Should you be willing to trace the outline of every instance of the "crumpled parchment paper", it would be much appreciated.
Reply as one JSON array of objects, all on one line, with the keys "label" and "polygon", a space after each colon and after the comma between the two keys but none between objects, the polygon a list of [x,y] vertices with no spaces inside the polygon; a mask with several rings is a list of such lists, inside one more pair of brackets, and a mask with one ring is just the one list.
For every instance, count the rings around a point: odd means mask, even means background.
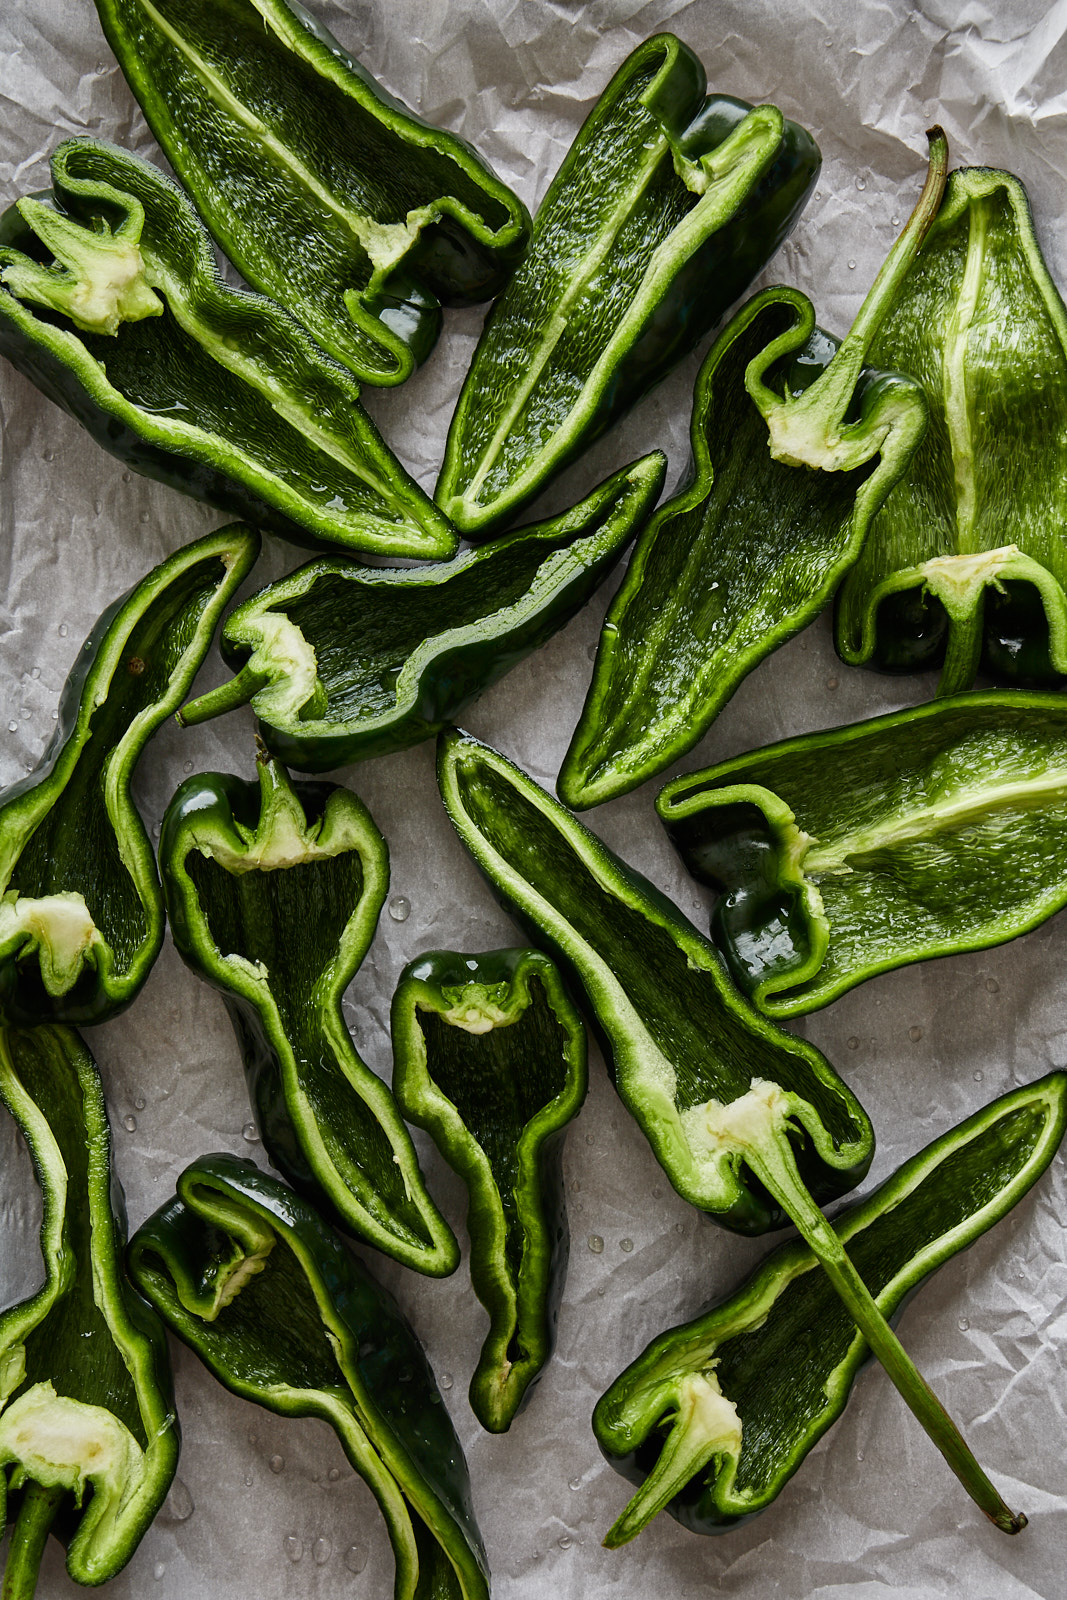
[{"label": "crumpled parchment paper", "polygon": [[[767,1514],[718,1540],[698,1540],[665,1516],[621,1553],[599,1547],[629,1490],[600,1457],[588,1424],[594,1399],[651,1336],[732,1287],[769,1246],[728,1235],[675,1196],[595,1059],[592,1090],[565,1154],[573,1252],[555,1359],[510,1434],[492,1439],[475,1424],[464,1395],[486,1324],[463,1267],[446,1283],[373,1261],[421,1332],[465,1446],[499,1600],[737,1596],[781,1599],[963,1596],[1053,1600],[1064,1593],[1067,1282],[1063,1157],[1002,1225],[928,1284],[902,1319],[902,1336],[1010,1502],[1029,1513],[1030,1529],[1011,1541],[984,1523],[877,1368],[864,1372],[845,1414]],[[775,103],[814,130],[826,159],[815,198],[763,281],[791,281],[812,295],[823,325],[842,334],[921,185],[927,124],[945,125],[955,163],[1009,167],[1027,182],[1051,270],[1066,279],[1067,13],[1062,4],[879,0],[645,0],[447,0],[315,0],[317,13],[395,95],[471,140],[533,207],[609,74],[642,37],[669,26],[703,57],[712,87]],[[285,1422],[228,1395],[181,1346],[173,1350],[185,1442],[179,1484],[111,1594],[177,1600],[390,1595],[391,1553],[373,1502],[324,1424]],[[129,474],[9,367],[0,370],[4,454],[0,474],[0,782],[17,779],[40,759],[67,669],[100,609],[166,554],[224,519],[174,492]],[[860,987],[803,1025],[867,1104],[881,1142],[868,1188],[921,1145],[998,1093],[1067,1062],[1063,916],[1008,947],[895,972]],[[89,1035],[109,1092],[117,1160],[134,1226],[170,1193],[175,1176],[194,1155],[218,1147],[257,1157],[239,1058],[220,998],[189,975],[169,945],[132,1010]],[[430,746],[345,772],[390,840],[393,894],[411,902],[406,921],[388,913],[346,1003],[363,1056],[389,1074],[388,1004],[401,964],[431,945],[481,950],[516,940],[452,833],[437,799]],[[47,184],[47,152],[73,132],[100,135],[157,154],[87,1],[17,0],[0,13],[0,192],[5,202]],[[826,617],[752,675],[684,766],[688,769],[759,743],[929,698],[933,678],[891,680],[843,668],[832,653]],[[467,725],[551,785],[582,701],[606,593],[551,646],[519,667],[466,714]],[[400,391],[367,393],[368,405],[403,460],[432,489],[449,416],[481,319],[453,312],[430,363]],[[568,504],[615,466],[658,444],[670,452],[670,489],[684,465],[695,355],[535,508],[538,515]],[[151,825],[185,772],[215,767],[251,774],[253,725],[247,711],[195,730],[164,729],[145,754],[135,787]],[[591,826],[705,925],[703,898],[674,861],[651,810],[652,786],[590,814]],[[38,1203],[26,1155],[6,1123],[0,1134],[1,1271],[9,1297],[33,1287]],[[430,1183],[461,1231],[463,1190],[419,1135]],[[300,564],[300,552],[270,540],[250,588]],[[54,1541],[41,1573],[41,1600],[72,1592]],[[200,683],[222,677],[215,657]]]}]

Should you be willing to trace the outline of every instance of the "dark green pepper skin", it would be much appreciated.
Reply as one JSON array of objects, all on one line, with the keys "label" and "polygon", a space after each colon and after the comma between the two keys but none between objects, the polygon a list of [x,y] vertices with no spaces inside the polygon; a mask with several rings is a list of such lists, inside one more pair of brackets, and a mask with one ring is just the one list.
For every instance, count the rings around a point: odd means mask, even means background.
[{"label": "dark green pepper skin", "polygon": [[178,720],[193,724],[251,700],[267,747],[288,766],[315,773],[401,749],[434,735],[463,708],[569,622],[613,568],[619,556],[650,513],[662,485],[666,459],[657,451],[613,475],[569,511],[427,569],[362,568],[334,560],[317,561],[265,588],[236,609],[226,623],[223,654],[239,675],[183,708]]},{"label": "dark green pepper skin", "polygon": [[[489,315],[451,425],[436,498],[466,537],[481,539],[501,527],[699,343],[775,252],[792,228],[816,179],[821,159],[812,137],[772,107],[753,108],[728,96],[707,96],[705,71],[693,53],[670,33],[647,39],[623,63],[581,129],[537,213],[529,252]],[[630,190],[628,214],[619,221],[620,194]]]},{"label": "dark green pepper skin", "polygon": [[[64,689],[53,737],[37,769],[0,793],[0,1014],[28,1025],[45,1020],[95,1024],[118,1014],[139,993],[163,941],[164,907],[152,846],[130,790],[136,766],[151,736],[181,704],[209,648],[217,620],[259,554],[258,535],[233,524],[176,552],[103,613],[80,651]],[[74,910],[80,920],[76,936],[62,933]]]},{"label": "dark green pepper skin", "polygon": [[[104,1091],[93,1058],[73,1029],[47,1025],[25,1030],[0,1023],[0,1097],[28,1144],[44,1203],[40,1234],[45,1280],[31,1297],[0,1312],[0,1362],[5,1378],[0,1424],[0,1519],[15,1523],[3,1582],[5,1596],[26,1600],[33,1594],[38,1564],[50,1526],[67,1546],[67,1573],[79,1584],[97,1585],[114,1576],[129,1560],[167,1494],[178,1460],[180,1441],[164,1327],[122,1272],[127,1221],[122,1190],[113,1168]],[[76,1476],[79,1472],[93,1492],[83,1506]],[[79,1423],[85,1431],[83,1449],[70,1448]]]},{"label": "dark green pepper skin", "polygon": [[[250,283],[288,308],[326,350],[370,384],[399,384],[429,355],[441,328],[441,304],[466,305],[496,295],[526,246],[530,219],[522,204],[466,142],[427,123],[378,87],[363,67],[302,6],[282,0],[222,0],[199,7],[159,0],[151,8],[139,0],[96,0],[102,27],[157,140],[220,247]],[[225,104],[210,80],[207,62],[231,103]]]},{"label": "dark green pepper skin", "polygon": [[404,967],[391,1009],[395,1093],[406,1118],[427,1130],[467,1186],[472,1282],[491,1322],[469,1390],[472,1409],[487,1431],[504,1432],[527,1399],[553,1348],[569,1250],[561,1165],[563,1134],[581,1107],[587,1089],[586,1033],[553,963],[540,951],[512,948],[469,957],[441,951],[427,953]]},{"label": "dark green pepper skin", "polygon": [[165,815],[160,838],[160,864],[174,944],[188,965],[223,993],[242,1053],[251,1101],[263,1145],[274,1165],[343,1227],[418,1271],[445,1276],[459,1263],[456,1241],[425,1187],[414,1148],[389,1088],[360,1060],[343,1019],[341,998],[371,943],[388,886],[387,848],[365,807],[347,790],[321,783],[290,785],[283,769],[262,757],[258,783],[219,773],[194,775],[179,787]]},{"label": "dark green pepper skin", "polygon": [[[352,374],[324,353],[284,309],[263,296],[224,285],[206,232],[179,187],[141,158],[100,141],[71,139],[51,156],[53,190],[46,203],[20,201],[0,221],[0,350],[48,397],[81,423],[101,447],[138,472],[304,546],[410,557],[448,557],[458,542],[449,524],[389,450],[363,407]],[[129,315],[87,326],[61,309],[63,290],[100,274],[99,241],[125,240],[152,296]],[[53,253],[68,248],[76,253],[65,269],[47,267]],[[63,229],[59,241],[42,242],[51,225]],[[56,294],[56,306],[36,298]]]},{"label": "dark green pepper skin", "polygon": [[823,1203],[861,1180],[873,1154],[873,1134],[861,1107],[816,1048],[769,1025],[733,990],[716,951],[665,896],[611,853],[596,837],[503,756],[454,729],[439,739],[438,781],[451,822],[500,899],[536,941],[547,946],[582,989],[617,1090],[647,1136],[669,1179],[682,1196],[738,1232],[758,1233],[780,1224],[781,1212],[756,1179],[732,1156],[709,1158],[684,1118],[715,1102],[726,1107],[759,1080],[781,1086],[797,1097],[801,1107],[788,1135],[800,1174],[811,1195]]},{"label": "dark green pepper skin", "polygon": [[178,1178],[176,1196],[143,1224],[129,1242],[130,1275],[169,1325],[228,1390],[283,1416],[317,1416],[332,1425],[352,1465],[373,1491],[386,1520],[397,1563],[394,1600],[488,1600],[488,1571],[471,1504],[466,1463],[421,1347],[397,1304],[333,1233],[308,1202],[250,1163],[217,1153],[194,1161]]},{"label": "dark green pepper skin", "polygon": [[[773,1251],[738,1290],[689,1322],[659,1335],[613,1383],[594,1409],[593,1428],[606,1459],[634,1484],[650,1480],[648,1502],[639,1495],[611,1530],[605,1543],[619,1545],[642,1531],[671,1482],[669,1449],[687,1459],[666,1509],[691,1532],[723,1533],[766,1508],[845,1408],[853,1380],[870,1354],[805,1243],[796,1240]],[[912,1157],[866,1199],[837,1216],[833,1225],[886,1316],[895,1316],[930,1275],[1006,1215],[1044,1172],[1061,1142],[1067,1117],[1067,1074],[1054,1073],[993,1102]],[[713,1452],[713,1440],[696,1441],[695,1410],[683,1419],[677,1409],[680,1395],[692,1401],[713,1372],[716,1387],[734,1404],[742,1426],[740,1451]],[[659,1461],[667,1474],[652,1486]]]},{"label": "dark green pepper skin", "polygon": [[909,962],[995,946],[1037,926],[1067,903],[1067,705],[1059,695],[995,691],[964,695],[758,749],[666,785],[657,800],[657,812],[691,873],[720,891],[712,916],[712,935],[738,984],[765,1014],[784,1019],[817,1009],[871,976]]}]

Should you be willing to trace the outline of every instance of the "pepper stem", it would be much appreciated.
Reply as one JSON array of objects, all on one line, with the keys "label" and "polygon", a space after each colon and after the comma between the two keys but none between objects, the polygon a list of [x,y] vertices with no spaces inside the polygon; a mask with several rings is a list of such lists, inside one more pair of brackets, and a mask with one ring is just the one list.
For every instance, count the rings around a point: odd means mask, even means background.
[{"label": "pepper stem", "polygon": [[175,714],[176,721],[183,727],[195,726],[217,716],[244,706],[270,681],[269,675],[246,664],[234,677],[184,705]]},{"label": "pepper stem", "polygon": [[50,1529],[67,1490],[63,1485],[48,1487],[30,1481],[26,1486],[11,1536],[9,1552],[4,1571],[0,1600],[32,1600],[36,1588],[40,1565]]}]

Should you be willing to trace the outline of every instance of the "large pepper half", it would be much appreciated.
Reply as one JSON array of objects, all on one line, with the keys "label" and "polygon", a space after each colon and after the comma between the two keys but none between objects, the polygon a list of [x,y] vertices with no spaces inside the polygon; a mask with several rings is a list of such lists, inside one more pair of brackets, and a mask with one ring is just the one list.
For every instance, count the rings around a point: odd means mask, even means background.
[{"label": "large pepper half", "polygon": [[241,1049],[254,1113],[266,1153],[287,1179],[329,1210],[342,1226],[418,1271],[445,1276],[459,1263],[457,1243],[425,1187],[413,1144],[388,1086],[359,1058],[342,1015],[342,997],[371,943],[388,887],[387,846],[365,807],[349,790],[325,784],[290,784],[284,770],[262,755],[256,783],[217,773],[194,775],[179,787],[163,819],[160,863],[174,943],[188,965],[222,992]]},{"label": "large pepper half", "polygon": [[568,1251],[568,1236],[561,1169],[562,1133],[581,1107],[587,1088],[586,1032],[566,993],[556,966],[541,951],[508,949],[468,958],[453,952],[431,952],[408,964],[401,975],[391,1007],[395,1094],[407,1119],[429,1130],[441,1153],[468,1185],[472,1282],[492,1321],[470,1387],[471,1408],[488,1431],[506,1431],[552,1352]]},{"label": "large pepper half", "polygon": [[134,770],[149,738],[180,704],[208,650],[219,616],[255,561],[260,541],[252,531],[235,524],[177,551],[102,614],[79,653],[63,692],[54,736],[37,770],[0,793],[0,1013],[20,1021],[102,1022],[129,1004],[144,982],[163,940],[164,908],[152,847],[130,791]]},{"label": "large pepper half", "polygon": [[156,137],[215,238],[248,282],[286,306],[328,351],[371,384],[400,384],[430,352],[441,327],[441,304],[470,304],[496,294],[525,247],[530,219],[522,204],[466,142],[422,120],[376,85],[368,73],[302,5],[281,0],[96,0],[103,29]]},{"label": "large pepper half", "polygon": [[565,625],[590,597],[649,514],[662,485],[666,459],[656,451],[614,475],[569,511],[437,566],[413,570],[359,567],[333,560],[316,561],[264,589],[236,609],[225,625],[222,650],[239,675],[181,709],[179,721],[194,724],[251,700],[267,747],[288,765],[304,771],[329,771],[358,759],[390,753],[433,735],[476,697]]},{"label": "large pepper half", "polygon": [[333,1427],[351,1464],[370,1487],[385,1518],[396,1561],[394,1600],[489,1600],[488,1572],[471,1505],[466,1462],[421,1347],[395,1301],[356,1260],[307,1202],[245,1161],[223,1154],[202,1157],[181,1173],[175,1197],[137,1230],[128,1247],[131,1276],[177,1335],[190,1346],[224,1387],[281,1415],[319,1417]]},{"label": "large pepper half", "polygon": [[759,1232],[775,1224],[784,1212],[793,1220],[903,1397],[980,1507],[1003,1531],[1016,1532],[1027,1520],[1009,1510],[896,1339],[814,1197],[826,1201],[861,1178],[873,1153],[873,1133],[860,1105],[818,1050],[766,1022],[732,987],[715,951],[672,903],[618,859],[576,819],[502,756],[455,730],[439,740],[438,781],[452,825],[507,907],[560,957],[584,988],[619,1095],[640,1125],[673,1186],[688,1200],[740,1232]]},{"label": "large pepper half", "polygon": [[102,1086],[93,1058],[73,1030],[49,1025],[25,1030],[0,1026],[0,1096],[27,1141],[44,1200],[40,1236],[45,1281],[32,1297],[0,1312],[0,1519],[14,1522],[2,1589],[6,1600],[31,1600],[47,1535],[52,1528],[67,1546],[67,1571],[76,1582],[95,1586],[114,1576],[130,1558],[166,1495],[177,1465],[180,1442],[164,1328],[124,1276],[122,1258],[126,1229],[122,1190],[112,1169],[110,1135]]},{"label": "large pepper half", "polygon": [[707,95],[705,70],[692,52],[671,34],[659,34],[639,46],[620,67],[575,139],[535,218],[530,249],[489,316],[453,418],[435,497],[467,537],[482,537],[505,523],[699,342],[769,260],[794,224],[819,171],[820,155],[812,137],[771,106],[755,107],[724,95]]},{"label": "large pepper half", "polygon": [[0,349],[38,388],[86,427],[100,445],[138,471],[297,542],[411,557],[449,556],[457,546],[454,531],[389,450],[359,401],[359,385],[274,301],[223,285],[207,234],[182,191],[153,166],[126,151],[89,139],[61,144],[52,157],[52,194],[20,201],[0,219]]},{"label": "large pepper half", "polygon": [[1035,927],[1067,903],[1067,706],[1061,696],[1017,692],[967,695],[766,747],[671,782],[657,798],[657,810],[690,872],[721,891],[712,915],[712,933],[737,983],[768,1016],[796,1016],[818,1008],[868,977],[911,961],[993,946]]},{"label": "large pepper half", "polygon": [[[662,1333],[614,1382],[597,1404],[592,1425],[605,1456],[640,1489],[613,1526],[604,1543],[616,1547],[635,1537],[662,1508],[696,1533],[719,1533],[767,1507],[846,1406],[855,1376],[869,1354],[866,1342],[833,1294],[809,1247],[794,1241],[775,1250],[739,1289],[691,1321]],[[1055,1073],[991,1103],[911,1158],[864,1201],[839,1215],[832,1224],[886,1316],[893,1315],[934,1271],[992,1227],[1024,1196],[1046,1169],[1061,1142],[1067,1117],[1067,1074]]]}]

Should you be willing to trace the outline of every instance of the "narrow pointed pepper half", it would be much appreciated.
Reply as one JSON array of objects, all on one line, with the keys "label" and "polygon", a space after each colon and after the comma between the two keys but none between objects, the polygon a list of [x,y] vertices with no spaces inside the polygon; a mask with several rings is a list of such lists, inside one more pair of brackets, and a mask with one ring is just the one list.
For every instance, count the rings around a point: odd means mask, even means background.
[{"label": "narrow pointed pepper half", "polygon": [[317,772],[400,749],[432,736],[475,698],[573,618],[604,578],[649,514],[662,485],[666,459],[657,451],[613,475],[571,510],[427,569],[369,568],[324,558],[254,594],[227,619],[222,650],[239,670],[235,678],[183,707],[179,721],[191,725],[251,700],[267,747],[290,767]]},{"label": "narrow pointed pepper half", "polygon": [[361,404],[356,380],[320,348],[279,304],[223,284],[206,231],[179,187],[141,158],[100,141],[68,140],[51,156],[52,193],[22,199],[0,219],[0,350],[40,389],[84,426],[101,446],[136,470],[298,543],[409,557],[446,557],[457,547],[452,528],[388,449]]},{"label": "narrow pointed pepper half", "polygon": [[[640,1488],[603,1541],[611,1548],[625,1544],[665,1508],[693,1533],[721,1533],[767,1507],[846,1406],[856,1374],[870,1354],[866,1342],[835,1296],[809,1247],[798,1240],[775,1249],[738,1290],[695,1318],[658,1336],[607,1390],[594,1409],[593,1429],[608,1461]],[[1043,1174],[1060,1144],[1067,1118],[1067,1075],[1055,1073],[996,1100],[913,1156],[864,1201],[839,1215],[832,1224],[886,1317],[897,1312],[931,1274],[999,1221]]]},{"label": "narrow pointed pepper half", "polygon": [[435,497],[464,535],[484,537],[508,521],[702,339],[769,260],[795,223],[819,170],[820,154],[811,136],[769,105],[755,108],[725,95],[708,95],[704,69],[690,50],[671,34],[645,40],[623,63],[584,124],[537,212],[529,252],[490,313],[453,418]]},{"label": "narrow pointed pepper half", "polygon": [[388,886],[388,850],[368,811],[350,791],[329,784],[290,784],[286,772],[262,754],[254,783],[219,773],[196,774],[180,786],[165,814],[160,841],[161,868],[174,943],[188,965],[223,993],[242,1054],[253,1110],[267,1156],[289,1181],[331,1211],[343,1227],[409,1266],[432,1275],[448,1275],[459,1262],[457,1243],[426,1189],[413,1145],[388,1086],[360,1059],[342,1016],[342,996],[371,944]]},{"label": "narrow pointed pepper half", "polygon": [[394,1299],[373,1279],[309,1203],[247,1161],[223,1154],[203,1156],[179,1177],[176,1196],[137,1230],[128,1247],[131,1275],[168,1324],[228,1390],[283,1416],[318,1416],[334,1429],[351,1464],[373,1492],[385,1519],[396,1560],[394,1600],[489,1600],[488,1571],[471,1505],[466,1463],[421,1347]]},{"label": "narrow pointed pepper half", "polygon": [[568,1249],[561,1163],[563,1133],[584,1101],[587,1085],[585,1029],[566,993],[556,966],[539,950],[509,949],[466,958],[453,952],[430,952],[404,968],[393,999],[394,1090],[406,1118],[429,1131],[442,1154],[468,1185],[472,1282],[492,1321],[470,1387],[471,1408],[488,1431],[505,1432],[540,1374],[554,1343]]},{"label": "narrow pointed pepper half", "polygon": [[980,669],[1009,686],[1052,687],[1067,671],[1067,550],[1063,540],[1067,491],[1062,462],[1067,429],[1067,311],[1040,252],[1025,188],[1007,172],[975,168],[952,172],[941,208],[919,255],[899,286],[872,345],[872,359],[913,374],[924,386],[931,424],[905,475],[878,514],[863,552],[838,594],[836,644],[844,661],[896,672],[943,666],[939,692],[948,695],[970,687]]},{"label": "narrow pointed pepper half", "polygon": [[93,1059],[74,1030],[53,1025],[23,1029],[0,1023],[0,1097],[27,1142],[44,1202],[40,1237],[44,1282],[31,1297],[0,1312],[0,1520],[13,1523],[2,1589],[7,1600],[31,1600],[49,1531],[54,1531],[67,1547],[67,1572],[78,1583],[95,1586],[114,1576],[129,1560],[167,1493],[176,1468],[180,1441],[164,1327],[124,1276],[122,1256],[127,1231],[122,1192],[112,1167],[110,1134],[102,1085]]},{"label": "narrow pointed pepper half", "polygon": [[496,294],[525,248],[530,220],[522,204],[466,142],[418,117],[376,84],[364,67],[301,5],[283,0],[96,0],[102,27],[157,140],[220,247],[250,283],[288,308],[326,350],[371,384],[399,384],[428,356],[441,327],[441,305],[474,303]]},{"label": "narrow pointed pepper half", "polygon": [[[867,352],[879,318],[937,213],[944,186],[946,154],[943,137],[932,140],[930,171],[918,204],[887,260],[850,333],[841,343],[816,326],[813,304],[794,288],[774,287],[749,300],[724,330],[697,376],[691,427],[692,471],[682,491],[663,506],[642,534],[605,620],[585,706],[561,768],[557,792],[574,809],[583,809],[633,789],[692,749],[749,672],[822,610],[863,546],[872,518],[909,461],[926,424],[926,400],[912,379],[867,365]],[[792,450],[806,448],[792,433],[801,431],[804,442],[819,441],[806,465],[783,457],[775,441],[785,434]]]},{"label": "narrow pointed pepper half", "polygon": [[0,793],[0,1013],[18,1021],[100,1022],[126,1007],[141,988],[163,941],[164,907],[153,850],[131,794],[132,775],[150,737],[179,706],[207,652],[221,612],[253,564],[259,548],[258,536],[235,524],[177,551],[102,614],[78,655],[62,694],[55,733],[37,769]]},{"label": "narrow pointed pepper half", "polygon": [[739,985],[768,1016],[796,1016],[818,1008],[868,977],[908,962],[997,945],[1031,929],[1067,903],[1067,707],[1060,695],[997,691],[970,694],[766,747],[671,782],[657,798],[657,811],[691,873],[720,891],[712,916],[712,935]]},{"label": "narrow pointed pepper half", "polygon": [[979,1506],[1003,1531],[1014,1532],[1026,1523],[1006,1506],[885,1321],[851,1260],[817,1204],[843,1192],[863,1176],[873,1153],[873,1131],[860,1105],[817,1048],[770,1025],[733,988],[716,952],[672,903],[618,859],[575,818],[501,755],[455,730],[439,740],[439,783],[450,821],[505,905],[571,969],[584,991],[621,1099],[635,1117],[672,1184],[683,1197],[740,1232],[759,1233],[789,1215],[899,1391]]}]

